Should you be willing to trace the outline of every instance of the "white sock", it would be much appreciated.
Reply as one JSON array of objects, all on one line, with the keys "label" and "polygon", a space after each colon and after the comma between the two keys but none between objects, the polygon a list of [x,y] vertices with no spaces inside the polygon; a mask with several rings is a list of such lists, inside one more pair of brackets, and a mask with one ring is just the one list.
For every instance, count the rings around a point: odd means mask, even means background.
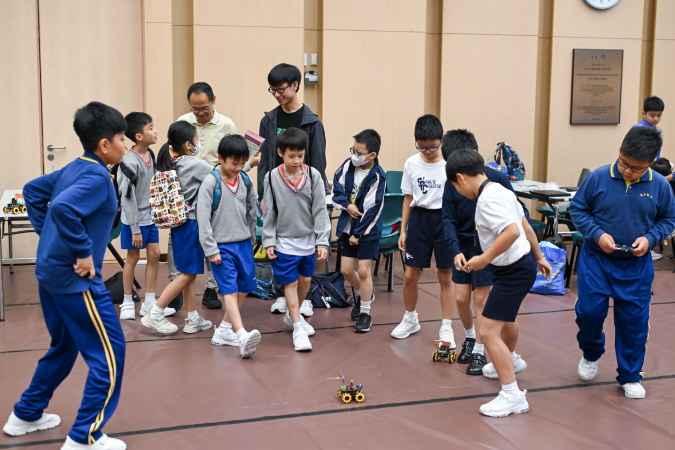
[{"label": "white sock", "polygon": [[190,321],[197,321],[199,315],[197,310],[193,310],[195,311],[188,312],[187,316]]},{"label": "white sock", "polygon": [[508,393],[514,395],[518,393],[519,391],[517,380],[512,383],[507,385],[502,385],[502,390],[503,390]]},{"label": "white sock", "polygon": [[407,316],[411,316],[416,318],[418,314],[417,314],[416,310],[414,310],[411,312],[406,310],[405,315]]},{"label": "white sock", "polygon": [[473,325],[470,330],[465,330],[466,338],[468,338],[475,339],[476,337],[475,327]]},{"label": "white sock", "polygon": [[155,293],[146,293],[144,298],[144,302],[147,304],[151,304],[156,302]]},{"label": "white sock", "polygon": [[220,325],[221,328],[226,329],[232,329],[232,324],[223,320]]},{"label": "white sock", "polygon": [[512,359],[514,359],[518,356],[514,350],[512,353],[511,351],[511,355]]},{"label": "white sock", "polygon": [[480,344],[476,343],[472,351],[472,355],[473,353],[477,353],[479,354],[484,355],[484,344]]},{"label": "white sock", "polygon": [[302,323],[303,322],[294,322],[293,325],[293,329],[295,333],[295,331],[304,330]]},{"label": "white sock", "polygon": [[243,327],[236,331],[237,338],[241,341],[243,337],[247,332],[246,331]]},{"label": "white sock", "polygon": [[370,301],[366,302],[367,301],[361,301],[360,308],[360,313],[362,313],[369,314],[370,312],[371,307],[371,303]]},{"label": "white sock", "polygon": [[442,325],[446,325],[446,324],[450,326],[451,326],[452,322],[452,320],[446,319],[442,319]]},{"label": "white sock", "polygon": [[149,314],[150,314],[150,316],[154,318],[163,317],[164,315],[164,309],[159,307],[155,304],[152,308]]},{"label": "white sock", "polygon": [[128,304],[133,304],[133,299],[132,294],[128,295],[124,294],[123,303]]}]

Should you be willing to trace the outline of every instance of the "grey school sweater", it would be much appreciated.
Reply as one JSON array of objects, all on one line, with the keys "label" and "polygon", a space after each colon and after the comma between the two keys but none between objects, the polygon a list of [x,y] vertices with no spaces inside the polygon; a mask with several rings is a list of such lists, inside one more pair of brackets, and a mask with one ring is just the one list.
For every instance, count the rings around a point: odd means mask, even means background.
[{"label": "grey school sweater", "polygon": [[[196,215],[199,229],[199,238],[206,257],[211,257],[219,254],[218,244],[238,242],[249,239],[255,244],[257,214],[256,209],[256,195],[251,182],[246,186],[243,175],[239,174],[235,191],[219,178],[212,175],[207,176],[203,181],[199,191]],[[221,188],[220,201],[216,210],[212,212],[213,199],[216,188],[216,183],[220,183]]]},{"label": "grey school sweater", "polygon": [[[325,188],[320,174],[315,168],[308,168],[313,172],[311,178],[307,170],[308,166],[303,166],[305,171],[306,179],[298,188],[292,187],[282,179],[279,170],[282,165],[267,173],[264,180],[264,211],[262,244],[264,248],[276,246],[277,237],[303,237],[312,234],[317,234],[316,247],[328,247],[328,240],[330,231],[327,227],[327,216]],[[278,211],[278,218],[275,213],[270,185],[271,180]]]},{"label": "grey school sweater", "polygon": [[132,151],[128,151],[123,158],[122,162],[138,177],[136,184],[131,186],[130,198],[126,198],[127,189],[130,184],[130,179],[123,173],[122,168],[118,170],[117,178],[122,212],[121,221],[125,224],[130,226],[132,235],[141,233],[140,226],[145,226],[153,224],[150,211],[150,184],[155,171],[150,157],[149,165],[142,160],[141,156]]},{"label": "grey school sweater", "polygon": [[193,207],[195,203],[201,183],[214,169],[212,165],[199,158],[190,156],[180,158],[175,165],[175,169],[180,183],[183,196],[187,205],[191,208],[189,214],[190,219],[196,220],[196,215]]}]

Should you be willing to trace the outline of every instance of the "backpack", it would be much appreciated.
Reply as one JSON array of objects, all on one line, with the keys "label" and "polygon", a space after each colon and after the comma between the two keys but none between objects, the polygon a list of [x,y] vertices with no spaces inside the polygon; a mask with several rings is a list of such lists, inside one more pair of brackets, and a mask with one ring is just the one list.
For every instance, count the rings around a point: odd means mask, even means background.
[{"label": "backpack", "polygon": [[153,223],[160,229],[177,227],[185,223],[188,219],[188,211],[178,178],[175,170],[156,172],[151,181],[151,191],[150,195],[151,213]]},{"label": "backpack", "polygon": [[[114,219],[112,230],[114,230],[119,226],[121,218],[121,194],[118,182],[118,174],[120,170],[130,181],[125,196],[128,200],[131,196],[131,188],[136,186],[138,179],[138,175],[131,170],[127,165],[120,161],[120,163],[113,165],[110,171],[111,177],[117,197],[118,205],[117,212]],[[156,161],[154,152],[148,148],[151,158],[151,162],[153,170],[156,170]]]},{"label": "backpack", "polygon": [[502,142],[497,144],[498,146],[494,154],[494,159],[498,166],[503,158],[504,167],[505,166],[508,172],[509,177],[511,181],[520,181],[524,180],[526,171],[523,163],[521,162],[517,153],[512,147],[505,143]]},{"label": "backpack", "polygon": [[256,289],[248,294],[261,298],[264,300],[273,299],[277,298],[278,293],[277,286],[274,282],[274,275],[272,267],[265,264],[255,263],[256,281]]},{"label": "backpack", "polygon": [[[105,288],[109,291],[109,295],[112,300],[113,304],[119,304],[123,303],[124,296],[123,281],[123,272],[119,271],[107,280],[104,282]],[[134,302],[140,302],[140,298],[136,291],[132,288],[132,298]]]},{"label": "backpack", "polygon": [[329,272],[329,273],[313,275],[311,278],[309,293],[314,308],[330,308],[335,307],[342,308],[350,306],[353,304],[344,287],[345,278],[343,274],[339,272]]}]

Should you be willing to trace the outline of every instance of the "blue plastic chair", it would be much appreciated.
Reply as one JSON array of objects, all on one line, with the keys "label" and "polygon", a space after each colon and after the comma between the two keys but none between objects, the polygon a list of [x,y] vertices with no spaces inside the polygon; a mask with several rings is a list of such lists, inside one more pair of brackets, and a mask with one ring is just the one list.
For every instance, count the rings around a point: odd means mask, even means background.
[{"label": "blue plastic chair", "polygon": [[387,185],[387,193],[401,193],[401,183],[403,172],[401,171],[386,171]]},{"label": "blue plastic chair", "polygon": [[[402,206],[405,195],[401,193],[389,193],[384,195],[384,203],[382,211],[383,225],[383,233],[379,242],[379,255],[385,255],[385,270],[388,270],[388,291],[392,293],[394,284],[394,255],[397,251],[400,255],[402,263],[405,271],[405,261],[403,253],[398,247],[398,243],[400,235],[400,229],[402,218]],[[379,257],[375,264],[374,274],[376,277],[379,266]]]}]

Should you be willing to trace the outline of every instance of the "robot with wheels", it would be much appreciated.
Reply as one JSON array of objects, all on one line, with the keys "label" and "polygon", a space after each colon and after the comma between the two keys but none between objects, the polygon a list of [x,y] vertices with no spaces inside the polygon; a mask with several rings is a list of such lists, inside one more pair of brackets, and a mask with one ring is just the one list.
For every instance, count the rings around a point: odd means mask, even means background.
[{"label": "robot with wheels", "polygon": [[360,384],[355,386],[353,379],[351,379],[349,385],[346,381],[344,375],[340,373],[342,384],[338,392],[338,395],[345,404],[350,403],[352,399],[359,403],[364,402],[365,396],[362,391],[362,385]]},{"label": "robot with wheels", "polygon": [[451,351],[450,348],[451,342],[449,341],[435,340],[434,343],[438,346],[438,350],[434,351],[432,358],[434,362],[441,361],[447,361],[448,363],[452,363],[456,361],[457,355],[455,351]]},{"label": "robot with wheels", "polygon": [[6,215],[10,213],[16,215],[22,213],[26,213],[27,211],[25,204],[18,202],[16,198],[12,198],[11,202],[7,204],[7,205],[3,207],[3,211]]}]

